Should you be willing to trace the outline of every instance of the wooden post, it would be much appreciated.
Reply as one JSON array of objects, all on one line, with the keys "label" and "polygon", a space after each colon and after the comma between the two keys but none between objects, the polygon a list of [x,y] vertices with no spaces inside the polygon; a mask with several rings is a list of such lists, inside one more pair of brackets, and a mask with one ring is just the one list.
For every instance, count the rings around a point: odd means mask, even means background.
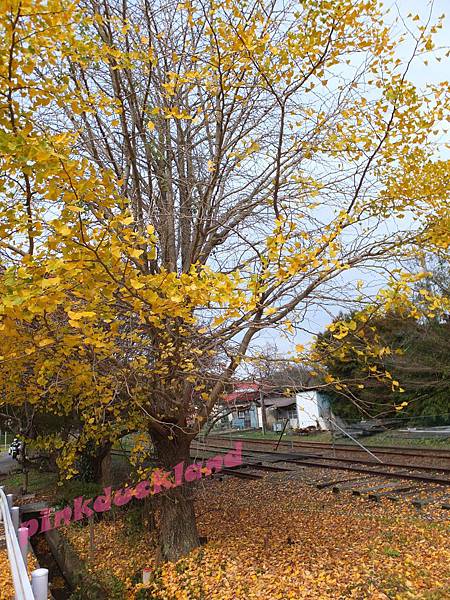
[{"label": "wooden post", "polygon": [[92,561],[94,557],[95,548],[94,537],[94,520],[92,515],[90,518],[89,516],[89,531],[90,551],[90,560]]},{"label": "wooden post", "polygon": [[289,420],[290,419],[286,419],[285,423],[279,438],[276,445],[275,450],[276,452],[281,441],[281,439],[284,433]]},{"label": "wooden post", "polygon": [[262,429],[263,435],[265,435],[267,431],[267,420],[265,403],[264,394],[260,391],[259,393],[260,397],[261,410],[262,422]]}]

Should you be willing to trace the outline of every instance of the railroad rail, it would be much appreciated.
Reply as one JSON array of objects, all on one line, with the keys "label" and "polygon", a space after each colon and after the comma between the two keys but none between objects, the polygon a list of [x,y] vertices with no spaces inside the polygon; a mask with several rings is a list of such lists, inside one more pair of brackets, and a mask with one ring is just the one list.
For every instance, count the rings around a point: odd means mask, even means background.
[{"label": "railroad rail", "polygon": [[[383,467],[398,467],[404,469],[411,469],[424,472],[434,473],[437,471],[440,473],[450,473],[450,467],[435,466],[412,464],[408,464],[393,462],[383,463]],[[364,460],[359,458],[345,458],[319,454],[309,454],[308,456],[318,460],[329,460],[335,463],[345,463],[380,466],[380,463],[368,459]],[[283,456],[283,454],[279,452],[262,450],[256,450],[249,448],[247,452],[267,454],[273,454],[276,456]],[[224,450],[229,447],[216,444],[208,444],[207,448],[213,448],[219,450]],[[289,458],[295,456],[294,454],[289,454]],[[197,449],[201,449],[203,446],[196,446]],[[297,453],[299,457],[304,456],[300,453]],[[306,463],[302,458],[302,464]],[[335,468],[339,468],[337,465]]]},{"label": "railroad rail", "polygon": [[[355,462],[353,458],[343,459],[335,459],[332,457],[315,454],[287,453],[250,449],[244,448],[242,454],[248,458],[257,457],[271,461],[283,462],[324,469],[338,470],[342,470],[360,473],[382,475],[388,478],[408,479],[428,483],[433,483],[450,486],[450,477],[446,477],[442,475],[433,476],[422,473],[429,468],[418,465],[399,465],[401,469],[413,471],[407,473],[396,470],[389,470],[394,467],[397,470],[398,466],[388,463],[383,465],[382,469],[377,462],[366,460],[358,460],[358,466],[355,466]],[[192,448],[199,452],[203,451],[212,452],[226,452],[230,448],[227,446],[221,446],[213,444],[206,445],[196,445]],[[441,470],[434,467],[430,469],[434,472]]]},{"label": "railroad rail", "polygon": [[[446,459],[450,461],[450,449],[441,449],[416,447],[410,447],[404,448],[397,446],[387,446],[371,445],[367,448],[372,452],[384,455],[414,456],[421,457]],[[349,443],[335,443],[295,440],[283,440],[279,443],[280,447],[299,448],[312,448],[326,450],[333,450],[337,452],[353,452],[364,453],[363,449],[352,445]],[[208,436],[208,440],[213,442],[238,441],[264,446],[274,446],[277,440],[268,440],[234,437],[222,436]]]},{"label": "railroad rail", "polygon": [[[366,496],[372,500],[378,501],[382,499],[387,499],[392,501],[405,500],[410,502],[415,508],[423,508],[429,505],[435,505],[446,510],[450,510],[450,477],[445,476],[449,469],[440,470],[433,467],[428,468],[420,465],[400,465],[401,471],[392,463],[381,465],[374,461],[367,461],[358,460],[356,467],[354,458],[336,460],[332,457],[302,452],[290,453],[249,449],[244,448],[242,454],[248,460],[238,469],[234,470],[234,476],[239,476],[239,471],[248,478],[258,478],[262,477],[251,472],[255,469],[269,470],[271,467],[262,463],[267,462],[282,462],[286,464],[327,470],[331,473],[335,471],[348,471],[350,476],[344,476],[337,480],[322,479],[314,484],[319,489],[331,488],[334,493],[347,491],[356,496]],[[228,451],[229,446],[207,445],[198,445],[194,443],[192,450],[198,454],[207,452],[215,454]],[[421,484],[427,484],[427,496],[423,498],[423,489],[417,487]],[[437,475],[426,474],[424,470],[436,470]],[[357,474],[357,479],[352,478],[352,474]],[[258,463],[253,462],[257,460],[263,461]]]},{"label": "railroad rail", "polygon": [[[443,466],[437,465],[431,466],[427,465],[415,464],[410,463],[406,464],[398,462],[387,462],[382,465],[388,467],[395,467],[412,469],[424,472],[437,472],[450,473],[450,466]],[[308,455],[318,460],[328,460],[339,463],[347,463],[379,466],[380,463],[368,459],[336,457],[334,456],[319,454]],[[272,451],[268,451],[248,448],[248,452],[261,453],[268,453],[272,454]],[[207,447],[217,449],[223,449],[227,447],[216,444],[208,444]],[[279,451],[273,451],[273,454],[280,455]],[[201,448],[203,446],[197,446],[197,448]]]},{"label": "railroad rail", "polygon": [[[447,466],[442,469],[419,465],[408,465],[387,463],[382,465],[374,461],[346,458],[325,456],[316,452],[307,452],[303,450],[293,453],[289,453],[271,450],[249,449],[244,447],[242,451],[243,463],[236,467],[224,469],[213,476],[225,475],[249,480],[262,478],[262,472],[298,472],[298,467],[305,468],[310,467],[319,470],[349,472],[349,476],[342,476],[337,480],[324,480],[321,474],[321,480],[313,483],[319,489],[331,488],[334,493],[347,490],[356,495],[366,495],[373,500],[384,498],[391,500],[407,499],[417,508],[437,503],[442,509],[450,509],[450,479]],[[207,458],[229,451],[231,446],[209,443],[205,445],[195,440],[191,447],[191,459]],[[420,484],[428,484],[427,491],[433,488],[431,494],[424,498],[420,496],[424,490],[416,488]],[[112,451],[118,455],[129,455],[128,451]],[[359,475],[356,480],[349,478],[350,473]],[[225,442],[247,441],[226,438]],[[283,463],[290,466],[279,465],[274,463]],[[436,475],[429,474],[430,471],[437,473]],[[151,460],[157,460],[153,456]]]}]

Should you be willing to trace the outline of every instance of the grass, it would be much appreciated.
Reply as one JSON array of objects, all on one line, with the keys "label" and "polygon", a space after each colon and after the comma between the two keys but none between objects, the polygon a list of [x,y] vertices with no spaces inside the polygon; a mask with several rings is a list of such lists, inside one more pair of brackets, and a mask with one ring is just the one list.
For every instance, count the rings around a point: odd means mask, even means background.
[{"label": "grass", "polygon": [[[86,482],[78,479],[74,479],[63,481],[58,485],[58,473],[40,470],[36,468],[29,468],[27,494],[33,494],[49,501],[55,505],[64,505],[73,501],[77,496],[94,497],[102,493],[103,488],[101,484]],[[130,463],[126,456],[113,456],[111,473],[113,486],[121,486],[128,476],[130,471]],[[5,486],[8,493],[20,494],[24,483],[24,477],[20,469],[19,463],[9,475],[0,475],[0,485]]]},{"label": "grass", "polygon": [[[139,434],[130,434],[123,437],[117,442],[114,445],[114,449],[117,450],[122,450],[129,451],[133,448],[135,444],[135,440],[138,435]],[[148,446],[150,447],[151,445],[151,441],[149,437],[148,439]]]},{"label": "grass", "polygon": [[389,547],[385,547],[383,550],[384,554],[389,557],[396,558],[401,556],[401,553],[397,550]]},{"label": "grass", "polygon": [[14,438],[13,434],[6,432],[6,445],[5,442],[5,433],[4,431],[0,431],[0,451],[3,451],[7,452],[10,445]]},{"label": "grass", "polygon": [[[388,431],[370,436],[366,436],[358,439],[362,444],[369,446],[374,445],[385,445],[403,447],[413,447],[417,446],[424,447],[450,449],[450,437],[442,439],[423,438],[413,439],[399,438],[395,436],[395,431]],[[230,434],[212,431],[209,435],[214,436],[218,435],[224,439],[228,437],[245,439],[270,440],[277,441],[280,437],[280,432],[267,431],[264,435],[261,430],[243,431],[236,430]],[[289,433],[283,433],[282,441],[308,441],[315,442],[332,443],[333,439],[331,432],[316,432],[304,435]],[[131,450],[134,444],[134,435],[128,435],[121,440],[115,447],[118,449]],[[346,437],[336,437],[335,442],[341,444],[356,444],[352,440]]]},{"label": "grass", "polygon": [[[403,447],[413,447],[417,446],[426,447],[450,449],[450,437],[442,439],[423,438],[411,439],[395,437],[395,431],[388,431],[386,432],[364,437],[358,439],[361,443],[368,446],[373,445],[389,445]],[[329,432],[320,432],[304,435],[293,434],[287,433],[283,434],[282,441],[307,441],[328,443],[332,443],[332,434]],[[280,436],[280,432],[268,432],[264,434],[260,431],[248,431],[242,432],[236,431],[231,434],[232,438],[278,440]],[[335,441],[340,444],[355,444],[351,439],[343,437],[336,438]],[[225,440],[230,434],[220,434]]]},{"label": "grass", "polygon": [[[56,473],[49,473],[31,469],[28,476],[28,493],[33,494],[44,494],[56,487],[57,477]],[[2,479],[2,484],[6,487],[8,491],[17,491],[21,489],[23,484],[24,478],[23,474],[21,473],[13,473],[7,476]]]},{"label": "grass", "polygon": [[[75,497],[82,496],[90,497],[98,495],[102,490],[102,485],[94,483],[87,483],[76,479],[65,482],[58,487],[58,477],[56,473],[41,471],[34,469],[30,469],[28,479],[28,486],[27,493],[46,497],[50,496],[52,504],[63,504],[70,503]],[[6,487],[9,493],[19,493],[23,484],[23,473],[12,473],[2,479],[1,484]]]},{"label": "grass", "polygon": [[[268,432],[264,434],[260,431],[247,431],[241,432],[237,431],[231,433],[232,438],[255,439],[278,440],[281,432]],[[289,433],[284,433],[282,437],[282,441],[288,440],[301,441],[304,439],[311,441],[322,441],[324,442],[331,441],[331,435],[327,432],[322,432],[306,435],[300,435]],[[225,439],[231,436],[228,432],[227,434],[220,434]],[[210,435],[216,435],[213,431]]]}]

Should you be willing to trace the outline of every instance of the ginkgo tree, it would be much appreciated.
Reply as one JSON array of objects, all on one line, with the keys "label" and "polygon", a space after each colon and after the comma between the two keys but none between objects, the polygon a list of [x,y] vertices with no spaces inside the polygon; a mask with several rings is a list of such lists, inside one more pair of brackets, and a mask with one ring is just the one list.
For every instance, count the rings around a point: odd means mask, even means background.
[{"label": "ginkgo tree", "polygon": [[[278,329],[293,340],[309,309],[348,297],[349,270],[384,272],[393,261],[449,244],[449,163],[436,155],[436,135],[449,116],[448,83],[434,84],[420,90],[407,79],[412,62],[434,57],[433,35],[441,25],[440,19],[423,22],[411,15],[412,48],[406,64],[398,60],[395,49],[405,38],[390,31],[379,0],[311,0],[307,2],[243,1],[166,3],[143,0],[0,0],[0,153],[0,253],[1,405],[77,420],[77,430],[39,436],[40,445],[61,449],[59,462],[63,477],[72,477],[76,455],[89,444],[111,442],[129,431],[147,432],[164,467],[189,459],[189,447],[262,330]],[[190,487],[170,488],[160,499],[161,558],[174,560],[199,544]],[[297,345],[298,361],[309,359]],[[398,271],[392,276],[406,284],[407,279]],[[385,302],[397,302],[395,295],[386,294]]]}]

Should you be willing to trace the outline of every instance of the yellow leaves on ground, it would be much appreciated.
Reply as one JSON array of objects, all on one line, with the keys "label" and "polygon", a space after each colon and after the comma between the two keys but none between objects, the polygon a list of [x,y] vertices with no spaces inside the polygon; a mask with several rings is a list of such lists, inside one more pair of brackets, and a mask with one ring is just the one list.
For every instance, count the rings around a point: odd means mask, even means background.
[{"label": "yellow leaves on ground", "polygon": [[2,567],[0,574],[0,600],[11,600],[14,596],[14,591],[10,569],[8,567],[8,556],[7,552],[5,547],[5,549],[0,549],[0,563]]},{"label": "yellow leaves on ground", "polygon": [[[6,548],[0,548],[0,563],[1,567],[0,572],[0,600],[10,600],[15,597],[14,594],[14,589],[8,560],[8,556]],[[34,556],[29,555],[28,560],[28,569],[29,573],[38,567]]]},{"label": "yellow leaves on ground", "polygon": [[[124,581],[131,600],[142,586],[132,587],[131,578],[145,567],[150,567],[153,573],[149,594],[156,600],[277,600],[333,600],[342,599],[369,600],[393,598],[400,600],[435,598],[444,600],[450,593],[450,554],[446,527],[438,512],[431,522],[405,506],[379,505],[347,497],[335,497],[327,492],[316,490],[296,480],[296,476],[272,476],[263,481],[243,482],[239,480],[209,482],[196,501],[200,534],[208,536],[208,544],[177,563],[156,567],[151,534],[139,531],[130,537],[126,527],[126,518],[97,524],[95,528],[96,553],[92,566],[93,571],[105,579],[112,573]],[[70,540],[84,558],[88,558],[89,529],[71,527],[65,530]],[[122,552],[114,551],[119,546]]]},{"label": "yellow leaves on ground", "polygon": [[[0,248],[5,261],[0,280],[0,324],[2,328],[1,395],[17,405],[26,399],[64,413],[72,411],[70,400],[83,394],[80,406],[88,411],[93,397],[109,407],[108,387],[141,399],[142,389],[129,390],[129,380],[160,384],[159,398],[190,398],[184,384],[196,383],[227,345],[271,324],[292,335],[306,308],[322,302],[318,288],[329,288],[346,269],[385,255],[393,257],[403,241],[362,245],[362,255],[352,246],[368,217],[381,225],[410,209],[419,220],[418,246],[448,248],[448,161],[432,161],[426,137],[448,114],[447,90],[436,85],[423,95],[399,75],[381,6],[377,0],[322,0],[269,10],[232,0],[203,2],[188,1],[172,6],[139,16],[140,6],[91,14],[78,1],[28,0],[1,3],[0,32],[0,58],[0,95],[9,100],[0,104]],[[360,91],[360,76],[341,91],[342,67],[358,56],[375,81]],[[332,331],[342,354],[346,343],[360,335],[356,318]],[[400,305],[408,289],[397,286],[376,298],[388,310]],[[88,364],[108,374],[97,389],[97,381],[87,379]],[[430,316],[443,310],[439,300],[424,298]],[[367,353],[362,344],[354,352],[379,358],[386,350],[373,346]],[[388,113],[397,102],[401,107],[387,132]],[[60,374],[66,367],[71,376],[65,390]],[[231,358],[232,371],[242,359],[241,350]],[[36,390],[19,378],[19,373],[37,382]],[[335,175],[340,159],[349,173]],[[318,104],[310,93],[314,87],[323,98]],[[360,188],[362,201],[352,197],[353,187]],[[281,113],[286,116],[284,129],[280,129]],[[166,23],[178,23],[173,32]]]}]

